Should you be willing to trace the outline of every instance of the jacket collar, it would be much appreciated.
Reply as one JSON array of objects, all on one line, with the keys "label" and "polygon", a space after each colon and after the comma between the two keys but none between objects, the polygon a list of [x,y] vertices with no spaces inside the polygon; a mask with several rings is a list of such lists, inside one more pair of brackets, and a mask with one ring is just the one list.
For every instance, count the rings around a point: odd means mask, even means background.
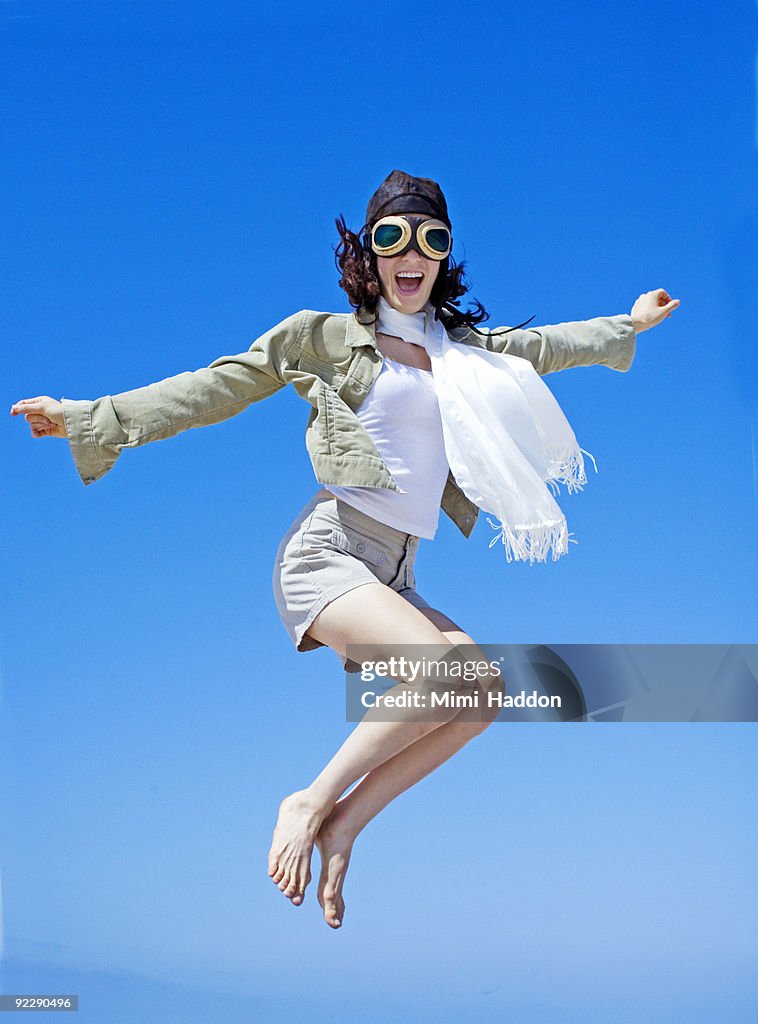
[{"label": "jacket collar", "polygon": [[364,324],[359,322],[354,313],[350,313],[347,318],[347,329],[345,342],[347,346],[354,348],[362,346],[369,345],[377,352],[376,338],[375,322]]}]

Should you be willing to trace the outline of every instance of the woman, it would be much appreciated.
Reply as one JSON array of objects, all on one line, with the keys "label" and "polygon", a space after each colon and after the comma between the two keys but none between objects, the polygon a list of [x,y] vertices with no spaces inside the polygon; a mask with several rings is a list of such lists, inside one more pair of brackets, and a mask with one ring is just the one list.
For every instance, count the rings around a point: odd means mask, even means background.
[{"label": "woman", "polygon": [[[291,524],[277,551],[273,577],[275,596],[284,625],[298,651],[330,646],[349,667],[349,644],[385,657],[404,644],[424,644],[455,665],[462,645],[475,645],[467,631],[416,593],[413,567],[419,540],[434,538],[440,506],[468,537],[485,500],[475,501],[475,459],[447,433],[453,422],[442,346],[455,355],[476,353],[476,366],[495,356],[521,357],[508,365],[542,374],[572,366],[601,363],[622,371],[632,364],[636,334],[657,324],[680,304],[660,288],[639,296],[630,314],[528,330],[481,331],[477,325],[488,317],[481,305],[463,313],[457,301],[466,291],[461,268],[450,259],[451,225],[443,192],[435,182],[393,170],[369,201],[364,232],[356,236],[339,218],[338,266],[354,313],[335,314],[300,311],[258,339],[247,352],[218,359],[207,367],[95,402],[41,397],[17,401],[10,414],[25,416],[33,437],[67,437],[81,479],[88,485],[107,473],[123,450],[225,419],[290,383],[312,407],[305,440],[320,489]],[[314,843],[322,856],[318,896],[327,924],[338,929],[344,916],[343,883],[355,837],[393,799],[442,764],[489,724],[496,711],[483,715],[451,707],[430,715],[409,711],[393,722],[370,710],[314,782],[282,801],[269,855],[268,875],[295,906],[303,902]],[[419,680],[398,678],[397,691],[433,685],[431,672]],[[490,689],[502,682],[483,671],[468,688]],[[494,468],[479,462],[479,483]],[[514,557],[533,557],[534,547],[518,553]],[[476,399],[466,413],[477,416]]]}]

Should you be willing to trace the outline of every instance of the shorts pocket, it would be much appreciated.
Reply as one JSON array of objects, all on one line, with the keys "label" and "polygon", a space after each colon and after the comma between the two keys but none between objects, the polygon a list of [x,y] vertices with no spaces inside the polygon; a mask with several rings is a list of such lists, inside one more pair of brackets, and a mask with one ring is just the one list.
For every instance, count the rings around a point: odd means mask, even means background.
[{"label": "shorts pocket", "polygon": [[406,565],[405,570],[403,587],[415,589],[416,585],[414,566],[413,562],[409,560]]},{"label": "shorts pocket", "polygon": [[352,531],[342,526],[332,529],[330,540],[332,544],[359,559],[377,566],[382,566],[386,559],[385,553],[379,545],[365,538],[358,531]]},{"label": "shorts pocket", "polygon": [[335,515],[331,514],[329,507],[333,502],[321,502],[314,508],[301,526],[298,532],[298,555],[304,555],[306,551],[321,550],[329,546],[329,538],[335,522]]}]

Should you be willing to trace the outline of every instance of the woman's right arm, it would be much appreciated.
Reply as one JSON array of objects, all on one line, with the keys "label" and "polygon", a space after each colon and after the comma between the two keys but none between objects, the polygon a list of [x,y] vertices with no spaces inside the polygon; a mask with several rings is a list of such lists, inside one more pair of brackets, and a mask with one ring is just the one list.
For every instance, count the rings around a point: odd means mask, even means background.
[{"label": "woman's right arm", "polygon": [[307,319],[305,311],[288,318],[256,340],[247,352],[217,359],[207,367],[191,372],[184,372],[147,386],[92,401],[56,400],[47,396],[22,400],[11,407],[11,415],[24,415],[34,437],[68,437],[78,473],[85,485],[100,478],[111,469],[123,449],[170,437],[187,429],[220,422],[240,412],[251,404],[276,392],[288,382],[283,373],[296,364]]}]

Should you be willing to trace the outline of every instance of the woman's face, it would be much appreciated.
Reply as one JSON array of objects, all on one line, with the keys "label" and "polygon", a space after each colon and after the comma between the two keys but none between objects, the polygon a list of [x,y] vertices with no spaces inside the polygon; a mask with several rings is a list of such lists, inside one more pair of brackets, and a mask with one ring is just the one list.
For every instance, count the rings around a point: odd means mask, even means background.
[{"label": "woman's face", "polygon": [[[440,261],[431,260],[423,256],[412,247],[404,254],[389,258],[377,256],[376,259],[382,294],[386,301],[395,309],[404,313],[415,313],[420,311],[428,301],[440,268]],[[423,213],[415,216],[425,216]],[[433,219],[428,216],[424,219]]]}]

